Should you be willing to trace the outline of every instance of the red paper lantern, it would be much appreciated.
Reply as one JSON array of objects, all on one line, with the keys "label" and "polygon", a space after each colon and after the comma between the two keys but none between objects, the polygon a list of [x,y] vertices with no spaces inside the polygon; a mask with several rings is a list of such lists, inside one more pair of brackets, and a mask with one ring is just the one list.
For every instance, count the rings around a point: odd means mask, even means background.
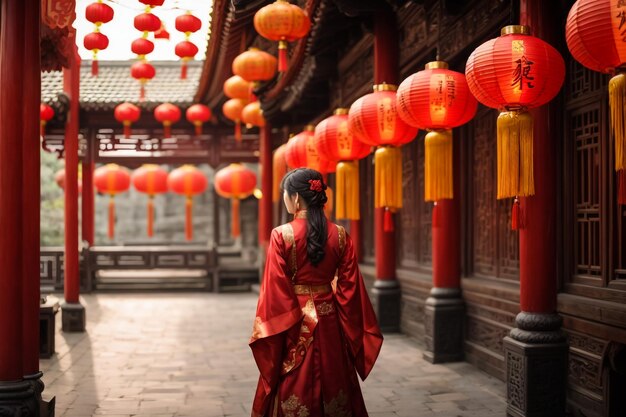
[{"label": "red paper lantern", "polygon": [[155,15],[151,13],[144,13],[137,15],[134,19],[134,27],[138,30],[147,34],[147,32],[154,32],[160,29],[162,24],[160,19]]},{"label": "red paper lantern", "polygon": [[397,93],[397,108],[399,116],[409,124],[413,126],[430,130],[425,139],[425,179],[424,192],[426,201],[434,201],[453,198],[453,158],[452,129],[468,122],[475,115],[478,103],[470,91],[464,74],[449,70],[448,64],[442,61],[435,61],[426,64],[425,70],[416,73],[410,76],[401,83]]},{"label": "red paper lantern", "polygon": [[161,28],[154,33],[155,40],[156,39],[165,39],[169,40],[170,39],[170,35],[166,28],[165,27],[165,26],[162,22],[161,27]]},{"label": "red paper lantern", "polygon": [[103,24],[110,22],[114,16],[114,11],[109,5],[102,3],[102,0],[98,0],[98,1],[87,6],[85,12],[85,16],[88,21],[94,24],[98,27]]},{"label": "red paper lantern", "polygon": [[226,80],[223,87],[223,91],[226,96],[230,98],[237,98],[247,100],[249,97],[252,86],[251,83],[245,80],[238,75],[234,75]]},{"label": "red paper lantern", "polygon": [[194,104],[188,108],[186,112],[186,116],[187,120],[194,124],[196,136],[202,134],[202,125],[210,119],[211,115],[211,111],[208,106],[201,104]]},{"label": "red paper lantern", "polygon": [[102,0],[98,0],[98,1],[87,6],[85,13],[86,19],[95,25],[94,31],[84,37],[84,46],[87,50],[91,50],[93,54],[92,67],[92,75],[97,76],[98,72],[98,64],[97,57],[98,51],[106,49],[109,43],[108,39],[104,34],[100,33],[100,26],[105,23],[109,22],[113,19],[114,13],[113,9],[109,6],[103,3]]},{"label": "red paper lantern", "polygon": [[117,121],[122,123],[124,127],[124,137],[129,138],[131,135],[131,124],[139,120],[141,112],[140,108],[133,104],[128,102],[117,105],[114,111],[114,116]]},{"label": "red paper lantern", "polygon": [[359,191],[359,171],[358,160],[367,156],[372,151],[370,146],[356,139],[349,128],[348,109],[340,108],[331,116],[321,121],[315,128],[315,144],[320,155],[327,160],[339,161],[336,168],[336,218],[343,219],[359,220],[360,216],[359,204],[360,200]]},{"label": "red paper lantern", "polygon": [[266,81],[271,79],[275,76],[277,64],[276,58],[269,54],[256,48],[250,48],[249,50],[242,53],[233,60],[232,67],[233,74],[241,76],[245,80],[249,82],[257,83],[261,81]]},{"label": "red paper lantern", "polygon": [[163,5],[163,4],[165,0],[139,0],[141,4],[142,3],[145,4],[151,7],[155,7]]},{"label": "red paper lantern", "polygon": [[282,179],[288,171],[287,163],[285,157],[286,148],[286,144],[283,144],[274,151],[272,169],[273,167],[273,190],[272,199],[274,203],[280,202],[282,197],[281,192],[280,186]]},{"label": "red paper lantern", "polygon": [[[63,168],[56,172],[54,177],[55,181],[59,187],[63,190],[65,190],[65,169]],[[82,193],[82,182],[80,181],[80,177],[79,175],[78,182],[78,194]]]},{"label": "red paper lantern", "polygon": [[134,40],[131,44],[131,51],[135,54],[137,54],[140,60],[145,58],[145,55],[149,54],[153,52],[155,46],[153,42],[147,39],[143,38],[139,38]]},{"label": "red paper lantern", "polygon": [[164,128],[164,138],[171,138],[171,125],[179,121],[181,116],[181,111],[177,106],[170,103],[163,103],[156,107],[154,111],[154,115],[156,120],[162,123]]},{"label": "red paper lantern", "polygon": [[171,172],[168,176],[167,183],[170,190],[186,197],[186,210],[185,233],[187,240],[192,240],[193,234],[193,223],[192,219],[193,207],[193,196],[204,192],[208,185],[208,181],[204,174],[194,166],[190,165],[184,165]]},{"label": "red paper lantern", "polygon": [[225,102],[222,107],[222,112],[224,116],[235,123],[235,141],[240,142],[242,138],[241,135],[241,116],[243,109],[247,103],[247,101],[242,99],[230,99]]},{"label": "red paper lantern", "polygon": [[140,100],[142,101],[145,97],[145,84],[155,76],[156,74],[155,68],[150,64],[146,62],[135,62],[131,67],[131,74],[133,78],[137,79],[140,83]]},{"label": "red paper lantern", "polygon": [[254,26],[258,33],[265,38],[270,40],[279,42],[278,48],[279,56],[278,71],[283,72],[287,70],[287,42],[302,38],[309,32],[311,25],[310,19],[305,11],[296,5],[291,4],[287,1],[283,0],[278,0],[273,3],[265,6],[258,10],[254,17]]},{"label": "red paper lantern", "polygon": [[497,169],[498,175],[497,198],[502,198],[534,195],[534,188],[532,154],[532,139],[533,121],[526,109],[540,106],[551,100],[559,91],[564,80],[565,68],[563,58],[553,47],[538,38],[531,36],[529,28],[524,26],[508,26],[503,28],[500,37],[487,41],[476,49],[469,57],[466,66],[466,75],[469,88],[478,101],[489,107],[505,109],[498,118],[498,152]]},{"label": "red paper lantern", "polygon": [[249,127],[255,126],[256,127],[261,127],[265,126],[266,122],[263,116],[263,113],[261,108],[261,104],[258,100],[248,104],[242,109],[241,120]]},{"label": "red paper lantern", "polygon": [[176,30],[185,33],[187,37],[192,33],[196,32],[201,29],[202,23],[200,19],[195,16],[190,13],[192,12],[187,12],[187,13],[176,17],[175,22],[175,26]]},{"label": "red paper lantern", "polygon": [[182,62],[180,79],[187,79],[187,62],[192,59],[199,51],[197,46],[191,42],[187,40],[178,43],[175,48],[175,52],[177,56],[181,58]]},{"label": "red paper lantern", "polygon": [[615,170],[617,171],[620,184],[618,190],[618,203],[626,204],[626,153],[626,119],[624,103],[626,102],[626,34],[625,30],[626,14],[626,3],[620,1],[598,0],[578,0],[573,5],[568,16],[566,26],[566,37],[567,45],[573,57],[584,66],[592,70],[613,75],[609,83],[609,101],[615,152]]},{"label": "red paper lantern", "polygon": [[94,172],[94,185],[99,192],[110,196],[109,205],[108,236],[111,240],[114,236],[115,220],[115,204],[114,199],[115,195],[125,192],[130,188],[130,175],[128,170],[116,164],[108,164],[97,168]]},{"label": "red paper lantern", "polygon": [[336,168],[336,161],[321,157],[317,150],[314,131],[315,129],[313,125],[307,125],[304,130],[291,138],[286,144],[285,159],[288,165],[291,169],[302,168],[308,168],[316,170],[323,174],[333,173]]},{"label": "red paper lantern", "polygon": [[417,128],[410,126],[398,116],[396,106],[396,86],[388,84],[374,85],[374,91],[356,100],[349,109],[349,127],[357,139],[369,145],[378,147],[375,153],[375,208],[386,208],[386,230],[390,230],[393,223],[391,219],[391,213],[402,207],[402,155],[399,147],[413,140],[417,134]]},{"label": "red paper lantern", "polygon": [[231,233],[234,238],[240,236],[240,200],[248,197],[253,194],[257,183],[257,178],[255,173],[241,164],[231,164],[226,167],[218,171],[215,175],[215,189],[218,195],[222,197],[231,199]]},{"label": "red paper lantern", "polygon": [[42,103],[40,105],[40,135],[41,137],[45,136],[45,129],[46,123],[54,117],[54,111],[52,107],[46,104]]},{"label": "red paper lantern", "polygon": [[131,178],[132,183],[136,190],[140,192],[148,195],[147,214],[147,235],[151,238],[154,234],[154,196],[168,191],[167,181],[168,173],[158,165],[152,164],[144,164],[133,172]]}]

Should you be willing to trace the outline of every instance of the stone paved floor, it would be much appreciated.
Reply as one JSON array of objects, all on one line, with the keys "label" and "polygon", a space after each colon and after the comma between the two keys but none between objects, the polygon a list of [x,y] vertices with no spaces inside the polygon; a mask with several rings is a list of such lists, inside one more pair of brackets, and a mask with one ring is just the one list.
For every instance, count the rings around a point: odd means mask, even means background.
[{"label": "stone paved floor", "polygon": [[[42,360],[46,398],[57,396],[56,415],[61,417],[82,416],[127,416],[181,417],[250,416],[250,406],[258,375],[247,343],[256,304],[256,294],[175,293],[171,294],[101,294],[83,296],[83,302],[87,310],[87,332],[82,334],[66,334],[57,329],[56,356],[49,360]],[[406,417],[493,417],[505,415],[504,384],[478,371],[469,364],[433,365],[425,362],[415,342],[401,335],[387,335],[377,365],[363,386],[364,396],[371,417],[401,416]]]}]

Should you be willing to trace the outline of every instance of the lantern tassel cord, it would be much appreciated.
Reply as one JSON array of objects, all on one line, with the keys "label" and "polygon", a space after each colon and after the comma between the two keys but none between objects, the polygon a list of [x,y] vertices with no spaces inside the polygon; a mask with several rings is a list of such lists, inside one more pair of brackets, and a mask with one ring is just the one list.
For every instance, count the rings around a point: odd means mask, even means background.
[{"label": "lantern tassel cord", "polygon": [[432,131],[427,134],[425,140],[425,201],[434,201],[453,198],[453,153],[452,130],[445,130],[443,131]]},{"label": "lantern tassel cord", "polygon": [[342,161],[337,164],[336,177],[336,219],[360,220],[359,203],[360,199],[359,192],[359,172],[358,161]]},{"label": "lantern tassel cord", "polygon": [[154,235],[154,209],[153,196],[149,196],[149,197],[147,205],[147,233],[148,237],[153,237]]},{"label": "lantern tassel cord", "polygon": [[231,198],[231,234],[233,238],[238,238],[240,235],[240,200],[237,198]]},{"label": "lantern tassel cord", "polygon": [[523,226],[521,208],[520,203],[518,198],[515,198],[512,206],[511,217],[511,230],[515,231],[520,230]]},{"label": "lantern tassel cord", "polygon": [[99,66],[98,61],[97,59],[93,59],[91,65],[91,75],[97,77],[99,72]]},{"label": "lantern tassel cord", "polygon": [[202,125],[201,123],[197,123],[196,125],[195,123],[195,134],[198,136],[202,134]]},{"label": "lantern tassel cord", "polygon": [[115,229],[115,204],[114,197],[115,196],[111,195],[109,200],[108,213],[108,236],[111,241],[114,237]]},{"label": "lantern tassel cord", "polygon": [[626,170],[626,116],[624,113],[626,110],[626,74],[620,73],[613,77],[609,83],[609,99],[611,120],[611,124],[614,136],[615,152],[615,171]]},{"label": "lantern tassel cord", "polygon": [[45,131],[46,121],[42,120],[40,123],[40,135],[43,139],[45,136]]},{"label": "lantern tassel cord", "polygon": [[164,124],[164,138],[171,138],[171,126],[167,124]]},{"label": "lantern tassel cord", "polygon": [[622,170],[620,171],[619,172],[619,182],[618,203],[621,205],[626,205],[626,170]]},{"label": "lantern tassel cord", "polygon": [[124,127],[123,131],[125,139],[126,138],[130,138],[131,134],[131,127],[130,123],[124,123]]},{"label": "lantern tassel cord", "polygon": [[241,125],[240,121],[236,121],[235,124],[235,130],[234,132],[235,136],[235,140],[238,142],[236,143],[241,143],[242,140]]},{"label": "lantern tassel cord", "polygon": [[287,45],[287,41],[279,41],[278,52],[278,71],[282,73],[286,72],[288,67]]},{"label": "lantern tassel cord", "polygon": [[497,199],[534,195],[533,158],[533,120],[531,115],[525,111],[514,110],[501,112],[497,120],[497,195]]},{"label": "lantern tassel cord", "polygon": [[183,79],[187,79],[187,63],[184,61],[183,60],[181,67],[181,71],[180,78]]},{"label": "lantern tassel cord", "polygon": [[378,147],[375,153],[375,208],[386,207],[392,209],[397,209],[402,207],[402,154],[400,148],[388,146]]},{"label": "lantern tassel cord", "polygon": [[142,83],[140,86],[140,94],[139,101],[142,102],[145,100],[145,85]]},{"label": "lantern tassel cord", "polygon": [[185,225],[185,236],[187,241],[191,241],[193,238],[193,200],[191,196],[186,197],[186,205],[185,210],[186,208]]}]

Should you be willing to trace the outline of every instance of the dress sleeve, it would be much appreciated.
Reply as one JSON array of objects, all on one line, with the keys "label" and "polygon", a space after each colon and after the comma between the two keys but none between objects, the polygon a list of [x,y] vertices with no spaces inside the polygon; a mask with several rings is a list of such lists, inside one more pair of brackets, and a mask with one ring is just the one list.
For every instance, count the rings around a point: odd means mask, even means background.
[{"label": "dress sleeve", "polygon": [[286,260],[287,249],[283,238],[280,229],[273,229],[267,253],[266,263],[257,306],[252,336],[249,343],[255,360],[261,375],[258,390],[257,396],[266,399],[277,382],[280,375],[285,341],[287,331],[300,321],[302,317],[302,312],[293,289]]},{"label": "dress sleeve", "polygon": [[372,368],[378,356],[382,345],[383,337],[378,325],[377,320],[362,277],[359,268],[352,240],[346,235],[344,252],[339,265],[337,277],[336,297],[340,319],[343,331],[348,343],[350,353],[354,361],[356,369],[362,379],[365,380]]}]

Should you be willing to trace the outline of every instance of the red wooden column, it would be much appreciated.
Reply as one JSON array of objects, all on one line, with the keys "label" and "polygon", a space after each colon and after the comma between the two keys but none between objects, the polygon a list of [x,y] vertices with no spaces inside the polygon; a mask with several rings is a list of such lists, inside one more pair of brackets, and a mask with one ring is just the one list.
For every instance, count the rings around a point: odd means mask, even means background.
[{"label": "red wooden column", "polygon": [[0,408],[4,415],[40,415],[40,410],[46,406],[41,400],[42,385],[38,362],[39,340],[39,182],[39,120],[38,109],[40,98],[39,0],[0,1],[0,132]]},{"label": "red wooden column", "polygon": [[361,220],[352,220],[350,223],[350,236],[353,242],[355,253],[356,251],[357,260],[360,262],[362,259],[362,237]]},{"label": "red wooden column", "polygon": [[85,311],[79,300],[79,291],[80,285],[79,272],[78,199],[78,148],[79,114],[80,68],[80,58],[76,50],[71,60],[70,69],[63,69],[64,92],[70,97],[70,106],[65,131],[64,145],[65,159],[65,223],[64,288],[65,302],[62,307],[62,323],[63,331],[74,332],[84,331],[85,323]]},{"label": "red wooden column", "polygon": [[[376,279],[372,293],[374,297],[374,304],[381,329],[386,332],[394,332],[399,331],[400,317],[400,289],[396,276],[396,248],[394,231],[385,231],[384,224],[385,208],[377,208],[375,212],[375,226],[374,230],[375,244]],[[384,82],[390,84],[399,84],[398,63],[399,50],[397,34],[397,28],[395,16],[391,9],[385,8],[374,15],[374,84],[380,84]]]},{"label": "red wooden column", "polygon": [[268,244],[272,229],[272,195],[273,173],[272,164],[273,158],[272,151],[271,128],[268,122],[264,127],[260,128],[260,154],[261,176],[261,187],[262,197],[259,202],[259,223],[258,236],[260,245],[265,248]]},{"label": "red wooden column", "polygon": [[[516,326],[504,340],[504,349],[507,373],[507,415],[519,417],[565,416],[565,402],[568,346],[561,330],[562,319],[556,312],[557,282],[556,257],[557,161],[558,123],[556,104],[552,103],[531,111],[534,120],[533,145],[535,195],[521,200],[522,226],[520,230],[520,312],[516,318]],[[520,0],[520,23],[530,26],[532,34],[554,45],[557,33],[561,28],[554,24],[554,16],[559,15],[559,3],[539,0]],[[546,403],[545,398],[552,399]]]},{"label": "red wooden column", "polygon": [[94,245],[95,237],[95,229],[94,225],[95,217],[95,202],[93,177],[94,169],[94,158],[95,134],[88,138],[85,156],[82,163],[82,192],[81,196],[82,222],[82,239],[88,243],[90,247]]}]

